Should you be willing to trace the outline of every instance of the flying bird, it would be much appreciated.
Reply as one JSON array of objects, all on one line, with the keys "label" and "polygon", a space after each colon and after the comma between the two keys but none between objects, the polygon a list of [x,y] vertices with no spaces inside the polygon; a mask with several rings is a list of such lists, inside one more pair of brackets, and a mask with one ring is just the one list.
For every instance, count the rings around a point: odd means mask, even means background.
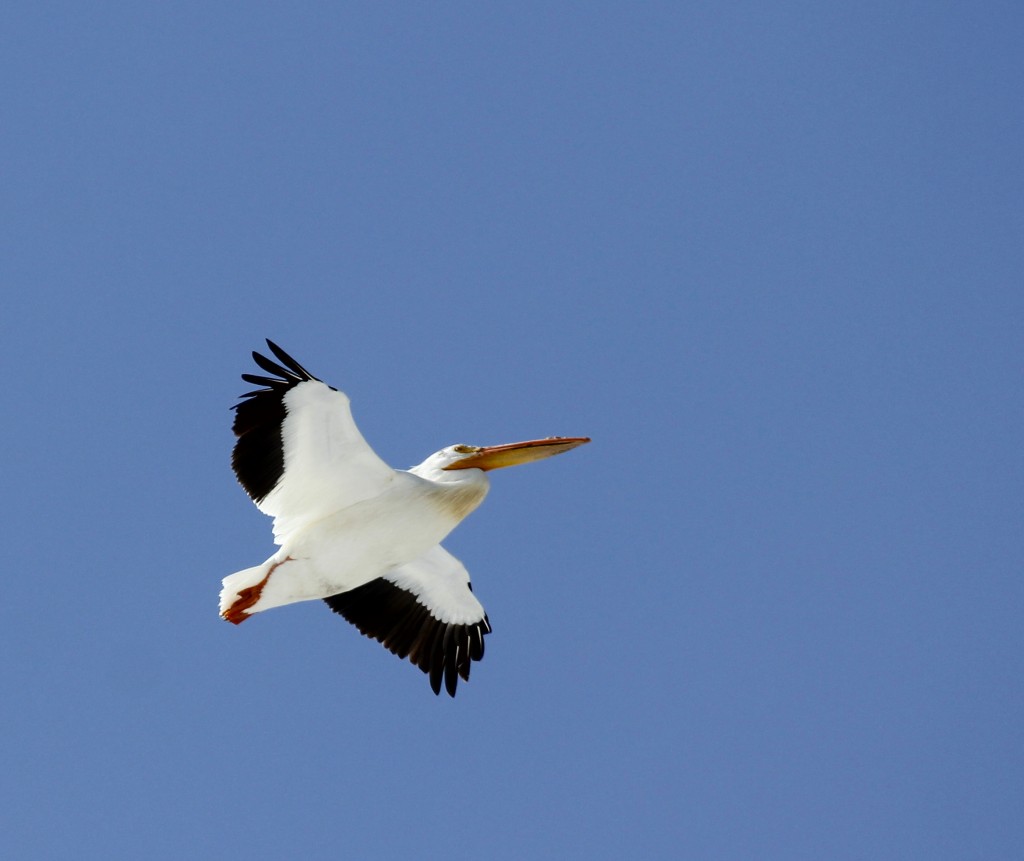
[{"label": "flying bird", "polygon": [[235,409],[232,466],[240,484],[262,512],[273,517],[273,534],[279,550],[263,563],[224,577],[219,614],[236,625],[258,612],[295,602],[321,599],[362,632],[427,673],[435,695],[443,682],[449,695],[454,697],[459,679],[469,680],[471,663],[484,657],[484,637],[492,630],[486,612],[473,593],[466,567],[440,545],[443,538],[482,502],[489,488],[488,471],[559,454],[591,441],[585,437],[555,437],[493,446],[451,445],[408,470],[392,470],[367,444],[354,422],[347,395],[317,379],[268,338],[267,344],[277,362],[253,351],[253,360],[269,376],[242,374],[243,381],[262,387],[242,395]]}]

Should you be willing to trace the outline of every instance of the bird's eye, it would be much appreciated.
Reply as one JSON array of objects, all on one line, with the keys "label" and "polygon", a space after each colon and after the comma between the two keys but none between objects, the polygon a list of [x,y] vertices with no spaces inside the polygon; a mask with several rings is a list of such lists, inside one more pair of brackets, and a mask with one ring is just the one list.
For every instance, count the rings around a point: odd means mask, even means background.
[{"label": "bird's eye", "polygon": [[473,453],[479,451],[479,447],[462,444],[457,445],[453,446],[453,451],[457,453],[466,454]]}]

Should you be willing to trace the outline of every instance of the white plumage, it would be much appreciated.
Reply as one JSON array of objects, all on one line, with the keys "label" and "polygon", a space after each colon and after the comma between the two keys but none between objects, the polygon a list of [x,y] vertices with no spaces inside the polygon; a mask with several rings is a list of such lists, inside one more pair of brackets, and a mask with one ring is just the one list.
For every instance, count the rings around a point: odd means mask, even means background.
[{"label": "white plumage", "polygon": [[268,339],[268,345],[280,364],[254,352],[254,361],[272,377],[243,374],[243,380],[264,387],[246,394],[236,408],[233,466],[238,479],[262,512],[274,517],[273,534],[280,549],[262,564],[225,577],[220,598],[220,615],[237,625],[256,612],[299,601],[322,599],[366,634],[428,673],[436,694],[442,682],[453,697],[460,677],[468,681],[471,662],[483,656],[485,636],[491,629],[485,610],[473,594],[465,567],[439,544],[449,532],[484,500],[489,484],[485,471],[558,454],[590,441],[586,438],[552,438],[488,447],[457,445],[443,449],[408,471],[393,471],[366,443],[352,419],[348,396],[322,383]]}]

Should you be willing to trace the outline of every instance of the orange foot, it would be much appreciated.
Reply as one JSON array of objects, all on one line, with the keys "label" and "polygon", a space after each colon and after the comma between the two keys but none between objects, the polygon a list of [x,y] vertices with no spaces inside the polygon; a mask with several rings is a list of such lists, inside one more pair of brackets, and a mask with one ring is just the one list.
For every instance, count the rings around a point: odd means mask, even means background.
[{"label": "orange foot", "polygon": [[272,565],[263,579],[252,586],[240,590],[236,599],[231,606],[226,609],[222,615],[225,620],[238,625],[253,614],[246,612],[257,603],[270,576],[278,567],[288,561],[294,561],[290,556]]}]

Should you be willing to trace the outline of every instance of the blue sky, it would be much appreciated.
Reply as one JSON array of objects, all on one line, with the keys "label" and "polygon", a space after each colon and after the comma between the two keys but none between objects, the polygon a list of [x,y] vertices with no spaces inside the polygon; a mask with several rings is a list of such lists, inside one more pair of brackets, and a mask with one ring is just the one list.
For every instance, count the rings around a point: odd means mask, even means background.
[{"label": "blue sky", "polygon": [[[1,603],[0,850],[18,858],[427,858],[944,859],[1016,857],[1024,840],[1022,500],[1022,12],[1011,3],[132,4],[13,4],[0,24],[3,314],[5,594]],[[248,387],[237,378],[268,335],[350,398],[364,435],[397,468],[446,445],[587,434],[594,444],[552,461],[495,475],[489,500],[446,543],[468,567],[494,626],[485,658],[454,702],[316,602],[281,608],[234,629],[216,617],[219,578],[270,555],[270,522],[255,510],[229,472],[231,404]]]}]

